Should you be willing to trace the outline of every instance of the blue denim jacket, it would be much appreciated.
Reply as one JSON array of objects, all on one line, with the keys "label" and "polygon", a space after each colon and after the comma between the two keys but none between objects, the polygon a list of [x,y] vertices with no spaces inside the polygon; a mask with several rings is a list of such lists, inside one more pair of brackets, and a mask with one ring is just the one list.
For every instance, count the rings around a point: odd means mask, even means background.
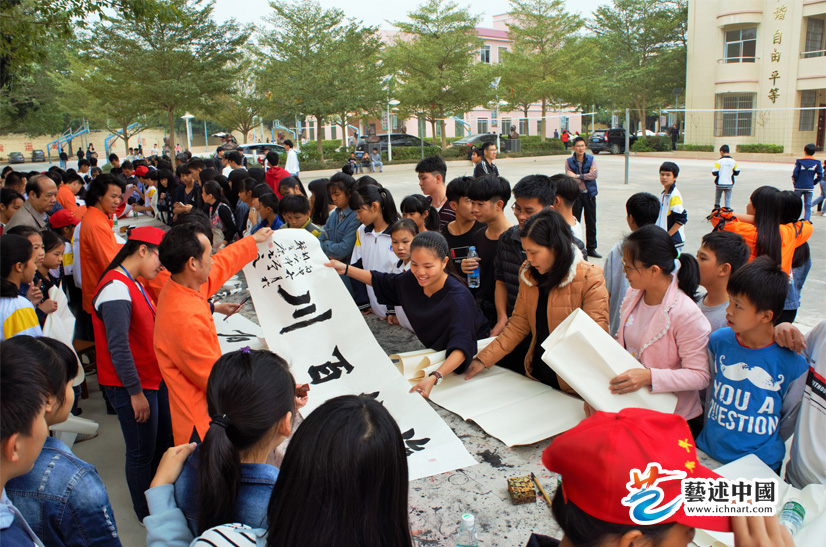
[{"label": "blue denim jacket", "polygon": [[6,492],[10,500],[25,518],[30,527],[45,545],[90,546],[121,546],[113,512],[105,486],[94,467],[74,456],[67,445],[53,437],[48,437],[32,471],[7,483]]},{"label": "blue denim jacket", "polygon": [[[241,463],[241,482],[236,503],[236,509],[232,522],[245,524],[255,528],[267,528],[267,510],[269,502],[279,471],[276,467],[266,464],[255,464]],[[197,535],[198,501],[198,482],[199,446],[187,459],[180,475],[174,485],[175,503],[181,510],[193,535]]]}]

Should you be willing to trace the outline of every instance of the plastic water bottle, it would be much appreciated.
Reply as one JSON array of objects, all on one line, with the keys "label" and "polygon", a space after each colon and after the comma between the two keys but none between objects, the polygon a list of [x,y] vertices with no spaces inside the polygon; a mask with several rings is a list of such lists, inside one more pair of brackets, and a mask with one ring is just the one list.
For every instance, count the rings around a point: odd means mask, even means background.
[{"label": "plastic water bottle", "polygon": [[479,544],[475,527],[475,517],[471,514],[463,514],[462,519],[456,541],[456,547],[478,547]]},{"label": "plastic water bottle", "polygon": [[117,216],[114,216],[113,219],[113,230],[115,234],[119,234],[118,221]]},{"label": "plastic water bottle", "polygon": [[779,522],[786,527],[790,532],[793,535],[801,529],[805,516],[805,510],[801,503],[796,499],[791,499],[785,503],[779,514]]},{"label": "plastic water bottle", "polygon": [[[480,271],[478,266],[476,269],[471,272],[467,274],[468,284],[468,288],[478,288],[480,285]],[[475,246],[470,246],[468,253],[467,258],[477,258],[478,256]]]}]

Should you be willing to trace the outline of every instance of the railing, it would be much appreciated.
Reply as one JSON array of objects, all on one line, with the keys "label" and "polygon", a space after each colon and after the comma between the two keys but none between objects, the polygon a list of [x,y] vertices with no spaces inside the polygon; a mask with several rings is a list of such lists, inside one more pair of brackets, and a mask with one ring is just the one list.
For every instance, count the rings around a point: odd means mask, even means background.
[{"label": "railing", "polygon": [[726,58],[722,58],[717,60],[717,64],[742,63],[754,63],[759,61],[760,57],[730,57]]},{"label": "railing", "polygon": [[818,50],[816,51],[805,51],[800,53],[800,57],[803,58],[810,58],[821,57],[826,56],[826,50]]}]

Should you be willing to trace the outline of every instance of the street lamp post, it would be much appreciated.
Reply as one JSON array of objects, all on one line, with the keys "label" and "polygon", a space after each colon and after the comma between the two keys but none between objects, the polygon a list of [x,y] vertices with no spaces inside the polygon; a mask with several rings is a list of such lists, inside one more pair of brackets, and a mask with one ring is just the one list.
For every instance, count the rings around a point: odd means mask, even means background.
[{"label": "street lamp post", "polygon": [[191,119],[195,117],[187,111],[181,118],[185,119],[186,123],[187,133],[187,150],[191,150]]},{"label": "street lamp post", "polygon": [[387,119],[388,127],[388,163],[392,161],[392,146],[391,142],[392,134],[392,111],[391,107],[400,104],[400,101],[393,99],[388,99]]}]

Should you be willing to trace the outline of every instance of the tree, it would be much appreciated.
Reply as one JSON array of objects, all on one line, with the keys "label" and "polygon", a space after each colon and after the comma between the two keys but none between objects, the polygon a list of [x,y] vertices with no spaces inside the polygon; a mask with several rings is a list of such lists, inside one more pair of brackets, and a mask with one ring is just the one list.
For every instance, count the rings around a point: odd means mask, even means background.
[{"label": "tree", "polygon": [[321,128],[327,117],[339,116],[345,128],[347,116],[373,107],[381,96],[380,73],[377,66],[380,43],[377,27],[364,26],[358,21],[346,19],[343,11],[335,8],[325,9],[315,0],[304,0],[297,4],[270,3],[274,13],[270,19],[275,28],[270,32],[263,34],[260,41],[265,55],[266,70],[262,78],[265,89],[272,93],[277,102],[273,107],[288,112],[292,111],[315,118],[320,132],[316,142],[319,157],[323,159]]},{"label": "tree", "polygon": [[510,36],[513,41],[513,54],[506,56],[505,73],[515,74],[518,70],[524,79],[532,79],[531,83],[523,83],[521,87],[528,86],[529,92],[520,100],[523,102],[530,97],[540,101],[542,117],[540,125],[540,139],[545,141],[546,116],[549,106],[565,104],[566,88],[573,80],[582,78],[582,74],[574,74],[570,72],[571,48],[564,49],[565,43],[576,39],[576,34],[583,26],[582,18],[565,12],[563,0],[510,0],[511,8],[510,15],[516,22],[509,25]]},{"label": "tree", "polygon": [[175,17],[144,16],[127,13],[105,25],[101,25],[93,37],[91,54],[99,78],[130,93],[135,108],[146,114],[163,114],[167,121],[170,134],[170,152],[175,150],[174,122],[179,114],[186,110],[207,110],[212,102],[231,88],[235,73],[232,63],[249,34],[241,29],[234,20],[218,25],[212,18],[212,3],[202,4],[201,0],[158,0],[172,5],[177,12]]},{"label": "tree", "polygon": [[[506,110],[521,110],[527,120],[530,107],[540,98],[536,88],[536,79],[524,76],[530,73],[531,68],[527,58],[522,55],[514,56],[512,52],[506,52],[501,61],[500,73],[502,78],[499,85],[500,94],[507,103]],[[530,135],[530,124],[527,124],[526,136]]]},{"label": "tree", "polygon": [[212,109],[212,113],[209,117],[232,131],[238,131],[243,135],[244,143],[248,143],[248,135],[254,126],[254,119],[261,116],[268,100],[268,95],[258,90],[258,81],[259,75],[255,62],[252,58],[246,58],[238,64],[235,70],[235,78],[229,91],[218,97]]},{"label": "tree", "polygon": [[639,119],[644,122],[650,104],[667,101],[673,88],[685,88],[687,9],[687,0],[614,0],[614,6],[601,6],[594,12],[594,20],[587,25],[599,40],[604,61],[605,81],[608,92],[618,103],[633,106]]},{"label": "tree", "polygon": [[399,86],[396,98],[407,108],[420,112],[432,124],[433,134],[437,134],[436,123],[440,124],[442,148],[446,148],[445,118],[469,111],[474,107],[493,98],[491,83],[493,76],[488,65],[475,62],[479,57],[479,51],[483,42],[477,35],[475,28],[479,18],[450,0],[428,0],[415,11],[408,14],[410,22],[394,22],[401,32],[384,54],[387,67]]}]

